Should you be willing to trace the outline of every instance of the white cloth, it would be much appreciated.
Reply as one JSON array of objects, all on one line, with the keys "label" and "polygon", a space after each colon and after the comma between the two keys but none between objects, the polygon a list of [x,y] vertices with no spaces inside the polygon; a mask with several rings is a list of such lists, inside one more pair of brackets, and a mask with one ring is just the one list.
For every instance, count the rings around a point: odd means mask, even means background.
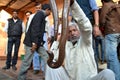
[{"label": "white cloth", "polygon": [[29,28],[31,22],[35,14],[34,14],[30,15],[30,16],[28,20],[27,26],[26,27],[26,31],[24,32],[27,32]]},{"label": "white cloth", "polygon": [[[66,49],[64,64],[65,68],[62,67],[62,66],[56,69],[53,69],[49,67],[47,67],[46,72],[45,80],[115,80],[115,76],[113,72],[112,71],[107,69],[108,70],[104,70],[98,74],[97,73],[97,69],[94,57],[94,54],[92,46],[92,26],[90,22],[76,2],[76,0],[73,5],[71,7],[72,13],[74,18],[77,22],[80,29],[80,36],[81,34],[79,41],[74,45],[69,41],[66,42],[66,46],[65,50]],[[59,42],[57,41],[55,41],[52,46],[51,48],[51,52],[52,50],[55,56],[54,60],[57,59],[58,55],[58,48]]]},{"label": "white cloth", "polygon": [[62,30],[62,24],[60,24],[58,28],[58,34],[61,34]]},{"label": "white cloth", "polygon": [[48,66],[47,65],[46,72],[46,73],[50,75],[45,75],[45,80],[70,80],[67,74],[66,73],[66,72],[63,67],[60,67],[56,69],[53,69]]},{"label": "white cloth", "polygon": [[[90,78],[96,75],[97,75],[97,69],[94,57],[94,54],[92,46],[92,24],[91,26],[90,22],[83,12],[81,8],[79,8],[79,5],[75,2],[71,7],[72,13],[74,18],[78,23],[79,28],[80,28],[81,35],[79,40],[73,47],[73,44],[71,42],[67,41],[66,46],[66,51],[65,58],[64,62],[65,60],[65,65],[64,65],[67,72],[72,79],[73,80],[90,80]],[[56,50],[58,46],[59,42],[55,42],[54,41],[52,50]],[[46,72],[46,80],[47,80],[47,78],[49,74],[50,76],[50,74]],[[48,79],[49,80],[59,80],[57,79]],[[63,74],[62,72],[61,74]]]}]

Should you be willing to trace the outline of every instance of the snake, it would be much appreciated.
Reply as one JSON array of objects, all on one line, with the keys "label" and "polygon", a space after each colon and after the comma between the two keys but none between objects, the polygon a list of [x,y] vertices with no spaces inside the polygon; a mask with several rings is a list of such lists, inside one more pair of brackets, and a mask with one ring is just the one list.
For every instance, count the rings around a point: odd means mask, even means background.
[{"label": "snake", "polygon": [[[65,47],[67,39],[67,32],[68,20],[69,8],[70,4],[70,0],[64,0],[63,6],[62,17],[62,31],[60,40],[58,48],[59,48],[59,53],[58,58],[55,62],[53,61],[54,57],[54,56],[53,52],[48,52],[49,58],[47,61],[48,66],[52,68],[58,68],[62,65],[63,65],[64,60],[65,56]],[[57,6],[55,0],[50,0],[50,3],[52,11],[54,22],[54,27],[55,31],[59,30],[58,29],[59,24],[59,20]],[[55,32],[55,37],[57,37],[57,33]]]}]

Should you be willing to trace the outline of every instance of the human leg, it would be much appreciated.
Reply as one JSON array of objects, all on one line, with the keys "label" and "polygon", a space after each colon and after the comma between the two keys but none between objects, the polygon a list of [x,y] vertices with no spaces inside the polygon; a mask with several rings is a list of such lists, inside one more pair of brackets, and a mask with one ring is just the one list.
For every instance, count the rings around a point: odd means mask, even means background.
[{"label": "human leg", "polygon": [[105,41],[106,49],[105,47],[106,51],[106,56],[107,64],[107,68],[112,70],[115,74],[116,80],[120,80],[120,65],[117,55],[117,43],[118,45],[117,40],[118,34],[110,34],[108,35],[105,36]]},{"label": "human leg", "polygon": [[100,72],[95,76],[90,79],[92,80],[115,80],[115,75],[113,71],[108,69],[106,69]]},{"label": "human leg", "polygon": [[[44,35],[43,39],[45,42],[43,46],[45,49],[46,50],[48,50],[48,46],[47,37],[47,33],[44,33]],[[41,56],[41,61],[40,59],[41,65],[41,69],[43,73],[44,75],[45,73],[44,74],[45,70],[46,63],[45,65],[45,61]]]},{"label": "human leg", "polygon": [[12,61],[12,65],[14,68],[17,63],[18,55],[18,53],[20,45],[20,38],[16,38],[15,41],[14,54]]},{"label": "human leg", "polygon": [[105,41],[103,37],[102,36],[100,41],[101,49],[101,63],[104,63],[105,55]]},{"label": "human leg", "polygon": [[13,43],[14,43],[12,38],[10,38],[12,37],[8,38],[7,51],[7,55],[6,66],[2,68],[5,69],[9,69],[11,65],[11,61],[12,53]]},{"label": "human leg", "polygon": [[26,53],[24,57],[24,60],[22,62],[19,74],[18,75],[18,79],[16,80],[26,80],[26,77],[27,71],[31,64],[33,57],[33,53],[31,51],[31,47],[25,46]]},{"label": "human leg", "polygon": [[48,55],[44,47],[39,47],[38,51],[41,57],[44,61],[44,71],[46,71],[46,66],[48,58]]},{"label": "human leg", "polygon": [[38,53],[35,51],[34,53],[33,60],[33,64],[34,74],[37,74],[39,72],[40,68],[40,58],[38,57],[40,57]]},{"label": "human leg", "polygon": [[99,58],[99,48],[100,36],[96,36],[98,37],[95,37],[95,56],[98,62]]},{"label": "human leg", "polygon": [[41,57],[41,69],[44,73],[45,69],[45,62]]}]

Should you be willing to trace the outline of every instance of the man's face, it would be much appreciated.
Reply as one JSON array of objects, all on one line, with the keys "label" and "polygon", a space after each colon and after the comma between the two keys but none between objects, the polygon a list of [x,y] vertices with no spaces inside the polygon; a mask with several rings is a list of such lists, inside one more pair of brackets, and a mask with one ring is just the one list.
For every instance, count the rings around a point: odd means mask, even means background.
[{"label": "man's face", "polygon": [[29,19],[30,14],[31,15],[28,11],[26,14],[26,18]]},{"label": "man's face", "polygon": [[17,12],[13,12],[13,18],[17,19],[16,18],[18,17],[18,13]]},{"label": "man's face", "polygon": [[38,5],[34,8],[36,8],[36,12],[40,10],[41,10],[41,4]]},{"label": "man's face", "polygon": [[68,29],[68,41],[69,39],[72,43],[76,43],[80,37],[80,32],[77,28],[76,26],[70,26]]},{"label": "man's face", "polygon": [[47,16],[49,16],[51,12],[51,10],[47,9],[45,11]]}]

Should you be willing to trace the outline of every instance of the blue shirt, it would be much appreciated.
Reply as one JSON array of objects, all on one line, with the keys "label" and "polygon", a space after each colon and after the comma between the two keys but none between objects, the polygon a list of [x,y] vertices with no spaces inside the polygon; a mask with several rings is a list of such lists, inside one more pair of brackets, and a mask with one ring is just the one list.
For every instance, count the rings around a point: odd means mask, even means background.
[{"label": "blue shirt", "polygon": [[89,20],[93,20],[93,12],[94,10],[98,10],[100,8],[98,8],[95,0],[76,0],[86,15],[89,19]]}]

